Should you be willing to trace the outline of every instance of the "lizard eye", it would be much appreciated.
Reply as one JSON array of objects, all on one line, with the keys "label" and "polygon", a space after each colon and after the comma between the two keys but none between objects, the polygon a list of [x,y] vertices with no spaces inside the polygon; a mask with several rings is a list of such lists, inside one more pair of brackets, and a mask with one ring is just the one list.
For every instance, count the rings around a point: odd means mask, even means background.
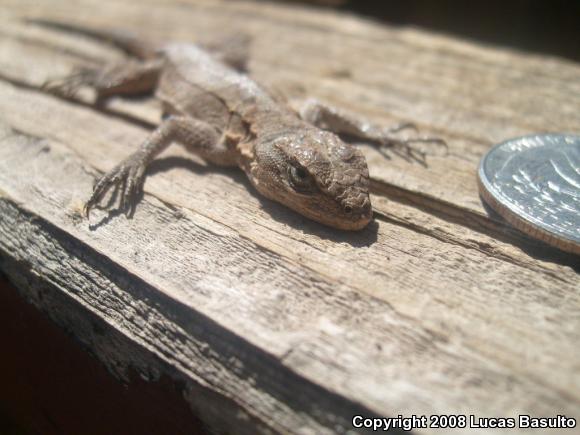
[{"label": "lizard eye", "polygon": [[303,192],[311,191],[314,187],[314,183],[312,177],[304,167],[298,166],[289,166],[289,179],[292,186],[296,191]]}]

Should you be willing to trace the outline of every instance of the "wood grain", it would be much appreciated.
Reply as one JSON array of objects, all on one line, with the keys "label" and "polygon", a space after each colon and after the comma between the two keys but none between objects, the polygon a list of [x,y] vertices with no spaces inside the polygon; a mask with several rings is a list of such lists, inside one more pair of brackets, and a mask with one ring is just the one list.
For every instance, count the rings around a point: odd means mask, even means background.
[{"label": "wood grain", "polygon": [[[492,49],[410,29],[395,29],[316,9],[247,2],[100,2],[83,0],[76,9],[65,2],[4,2],[0,47],[0,120],[4,127],[0,149],[0,250],[3,267],[14,281],[29,283],[31,274],[50,290],[52,305],[32,290],[28,296],[46,311],[74,300],[79,307],[105,320],[127,345],[101,344],[99,355],[114,371],[130,365],[146,373],[167,374],[188,384],[190,405],[204,415],[207,425],[240,432],[340,433],[350,431],[352,415],[472,413],[478,416],[565,415],[580,418],[580,364],[574,348],[580,339],[580,285],[577,259],[530,240],[482,209],[474,174],[479,158],[494,142],[510,136],[546,130],[575,132],[579,107],[580,67],[565,61]],[[99,42],[21,21],[34,16],[98,28],[126,28],[153,39],[199,39],[218,34],[218,29],[244,30],[254,37],[250,70],[257,79],[293,98],[312,95],[388,124],[403,119],[416,121],[424,131],[449,139],[450,155],[430,157],[426,167],[383,155],[363,144],[372,176],[375,223],[361,233],[347,234],[324,228],[258,196],[240,172],[206,166],[175,147],[164,153],[153,167],[133,221],[97,212],[90,226],[79,214],[96,176],[112,167],[144,139],[160,114],[155,101],[115,101],[97,111],[89,91],[70,102],[47,94],[38,88],[48,78],[65,74],[75,65],[112,61],[122,54]],[[75,326],[80,316],[52,313],[57,322]],[[100,342],[88,327],[78,330],[90,347]]]}]

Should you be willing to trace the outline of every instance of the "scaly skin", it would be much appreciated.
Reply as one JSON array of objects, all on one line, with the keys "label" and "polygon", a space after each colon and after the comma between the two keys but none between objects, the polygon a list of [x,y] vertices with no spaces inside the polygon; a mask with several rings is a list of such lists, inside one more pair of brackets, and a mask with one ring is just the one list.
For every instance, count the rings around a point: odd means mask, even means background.
[{"label": "scaly skin", "polygon": [[117,37],[116,43],[127,47],[136,53],[151,53],[139,61],[132,60],[100,70],[87,70],[46,87],[56,92],[74,93],[79,86],[88,85],[95,87],[100,99],[119,94],[132,94],[153,91],[163,103],[165,110],[164,121],[137,151],[100,179],[85,207],[86,212],[101,203],[110,190],[120,191],[120,207],[131,216],[138,195],[142,189],[146,166],[173,141],[179,142],[208,161],[221,166],[237,166],[244,170],[251,182],[262,195],[280,203],[311,219],[332,227],[347,230],[361,230],[372,220],[372,210],[369,195],[369,175],[365,158],[359,150],[342,140],[335,134],[320,127],[374,141],[384,146],[393,146],[410,151],[409,142],[442,142],[432,138],[398,139],[391,133],[414,126],[406,124],[390,129],[379,127],[311,100],[298,112],[272,98],[266,91],[244,74],[231,68],[245,66],[243,60],[230,50],[220,50],[220,44],[210,46],[211,53],[193,45],[181,44],[168,45],[153,57],[154,50],[138,49],[135,41]]}]

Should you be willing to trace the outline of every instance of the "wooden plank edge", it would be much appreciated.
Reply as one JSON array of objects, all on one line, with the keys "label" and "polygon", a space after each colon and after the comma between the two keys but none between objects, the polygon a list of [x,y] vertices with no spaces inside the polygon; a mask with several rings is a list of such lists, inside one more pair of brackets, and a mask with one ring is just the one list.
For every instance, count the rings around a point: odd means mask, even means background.
[{"label": "wooden plank edge", "polygon": [[[146,379],[158,379],[162,374],[184,384],[184,393],[193,411],[213,430],[244,434],[265,433],[345,433],[352,429],[350,418],[354,415],[376,416],[374,412],[308,381],[284,366],[283,361],[257,348],[205,316],[169,297],[61,229],[4,196],[0,200],[0,268],[30,302],[46,313],[58,324],[72,333],[118,378],[128,379],[128,370],[134,370]],[[253,388],[261,399],[254,402],[265,406],[253,408],[236,400],[235,388]],[[49,276],[45,271],[54,262],[73,261],[77,268],[67,268],[69,276]],[[235,385],[227,385],[233,380],[220,382],[220,371],[229,369]],[[135,335],[135,328],[149,330],[149,341]],[[92,302],[88,303],[78,296],[80,292]],[[114,307],[123,307],[124,313],[119,313]],[[16,240],[27,241],[19,246]]]}]

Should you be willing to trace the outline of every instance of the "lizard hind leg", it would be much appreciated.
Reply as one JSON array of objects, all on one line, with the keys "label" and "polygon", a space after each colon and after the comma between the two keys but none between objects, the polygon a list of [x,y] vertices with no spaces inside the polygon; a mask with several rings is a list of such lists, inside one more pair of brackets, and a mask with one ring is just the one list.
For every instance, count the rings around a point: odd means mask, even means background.
[{"label": "lizard hind leg", "polygon": [[71,74],[62,78],[45,82],[42,88],[52,93],[72,99],[82,87],[86,86],[94,88],[97,94],[97,101],[99,102],[113,95],[139,95],[151,93],[156,87],[162,66],[162,59],[153,59],[142,61],[133,59],[129,59],[120,63],[113,64],[103,68],[81,67]]},{"label": "lizard hind leg", "polygon": [[41,89],[50,93],[68,98],[73,98],[82,86],[91,85],[96,81],[96,76],[99,70],[86,67],[79,67],[74,70],[74,72],[66,76],[47,80],[42,84]]}]

